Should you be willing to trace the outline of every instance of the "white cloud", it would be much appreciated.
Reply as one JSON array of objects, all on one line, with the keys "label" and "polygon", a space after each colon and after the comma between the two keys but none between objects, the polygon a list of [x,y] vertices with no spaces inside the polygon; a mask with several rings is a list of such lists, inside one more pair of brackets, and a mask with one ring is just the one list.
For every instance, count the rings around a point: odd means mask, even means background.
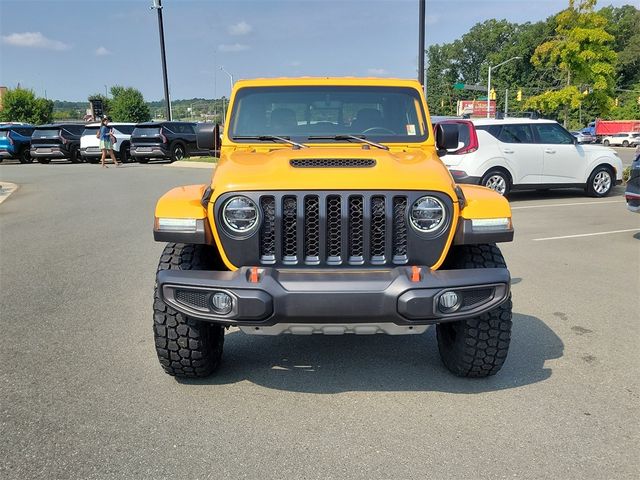
[{"label": "white cloud", "polygon": [[236,43],[234,44],[222,44],[218,46],[218,50],[222,52],[239,52],[249,50],[249,46],[242,44]]},{"label": "white cloud", "polygon": [[296,60],[294,61],[290,61],[288,65],[292,67],[298,67],[302,65],[302,62]]},{"label": "white cloud", "polygon": [[252,31],[253,27],[249,24],[243,20],[236,24],[230,25],[228,28],[228,34],[239,36],[246,35]]},{"label": "white cloud", "polygon": [[369,68],[367,71],[368,74],[373,75],[384,75],[388,73],[388,71],[382,68]]},{"label": "white cloud", "polygon": [[40,32],[25,32],[21,33],[13,33],[9,35],[2,35],[2,42],[9,45],[20,47],[46,49],[59,51],[68,50],[71,46],[63,42],[47,38]]},{"label": "white cloud", "polygon": [[95,55],[98,56],[102,56],[111,55],[112,52],[105,47],[103,46],[101,46],[95,50]]}]

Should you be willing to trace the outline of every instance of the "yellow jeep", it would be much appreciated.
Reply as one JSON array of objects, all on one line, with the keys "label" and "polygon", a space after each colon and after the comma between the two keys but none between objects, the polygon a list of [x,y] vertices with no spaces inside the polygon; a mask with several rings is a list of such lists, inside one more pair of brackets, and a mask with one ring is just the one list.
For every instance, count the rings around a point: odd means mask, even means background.
[{"label": "yellow jeep", "polygon": [[511,327],[510,276],[501,253],[494,243],[513,240],[511,213],[507,200],[482,186],[456,185],[439,157],[459,148],[457,127],[449,125],[432,126],[422,89],[418,81],[364,78],[294,78],[238,81],[234,86],[222,138],[216,128],[202,127],[197,134],[200,147],[219,151],[219,161],[209,184],[177,187],[160,198],[155,210],[154,240],[167,243],[159,263],[154,303],[154,334],[158,357],[167,374],[183,377],[204,377],[216,370],[221,361],[225,329],[234,325],[247,334],[420,334],[435,323],[440,356],[448,369],[458,376],[482,377],[498,373],[507,356]]}]

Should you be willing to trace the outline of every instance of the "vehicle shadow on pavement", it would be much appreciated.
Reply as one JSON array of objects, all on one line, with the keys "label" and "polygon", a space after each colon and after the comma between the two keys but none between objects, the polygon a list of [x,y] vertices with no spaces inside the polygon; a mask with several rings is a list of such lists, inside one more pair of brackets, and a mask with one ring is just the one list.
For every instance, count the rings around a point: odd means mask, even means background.
[{"label": "vehicle shadow on pavement", "polygon": [[436,391],[455,393],[477,393],[514,388],[546,380],[552,373],[552,368],[544,362],[562,357],[564,345],[560,338],[541,320],[533,316],[514,314],[513,338],[506,364],[496,376],[485,379],[469,379],[454,377],[440,362],[435,335],[435,327],[429,328],[425,334],[412,336],[389,336],[385,335],[365,336],[348,335],[342,336],[251,336],[238,331],[228,333],[225,340],[225,352],[222,365],[216,375],[206,379],[179,381],[194,385],[219,385],[235,383],[246,380],[268,388],[296,392],[326,394],[354,391]]},{"label": "vehicle shadow on pavement", "polygon": [[510,203],[516,203],[521,201],[540,200],[573,200],[577,202],[596,202],[599,200],[614,199],[617,197],[624,197],[625,188],[624,185],[617,185],[612,190],[610,194],[600,199],[591,197],[585,194],[584,190],[575,188],[571,189],[534,190],[530,190],[514,191],[508,194],[507,198]]}]

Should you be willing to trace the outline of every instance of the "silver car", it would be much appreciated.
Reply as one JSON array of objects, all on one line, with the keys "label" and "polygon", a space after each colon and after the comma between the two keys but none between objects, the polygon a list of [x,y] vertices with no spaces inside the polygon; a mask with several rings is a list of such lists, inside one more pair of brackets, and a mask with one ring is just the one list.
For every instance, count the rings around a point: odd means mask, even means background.
[{"label": "silver car", "polygon": [[596,139],[595,137],[587,133],[585,133],[578,131],[572,131],[571,134],[577,139],[578,143],[593,143],[597,140]]}]

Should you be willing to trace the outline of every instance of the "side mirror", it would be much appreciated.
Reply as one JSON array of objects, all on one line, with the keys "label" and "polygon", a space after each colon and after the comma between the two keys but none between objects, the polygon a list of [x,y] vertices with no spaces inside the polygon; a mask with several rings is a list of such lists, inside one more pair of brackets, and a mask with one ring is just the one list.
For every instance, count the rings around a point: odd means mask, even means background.
[{"label": "side mirror", "polygon": [[578,145],[579,143],[579,142],[578,138],[574,137],[573,138],[573,143],[574,145]]},{"label": "side mirror", "polygon": [[435,139],[436,147],[440,156],[446,155],[447,150],[454,150],[458,148],[459,140],[459,136],[458,125],[456,124],[439,123],[436,127],[435,134]]},{"label": "side mirror", "polygon": [[220,131],[220,125],[211,123],[198,124],[196,130],[196,139],[198,150],[206,150],[213,151],[214,154],[219,154],[221,144]]}]

